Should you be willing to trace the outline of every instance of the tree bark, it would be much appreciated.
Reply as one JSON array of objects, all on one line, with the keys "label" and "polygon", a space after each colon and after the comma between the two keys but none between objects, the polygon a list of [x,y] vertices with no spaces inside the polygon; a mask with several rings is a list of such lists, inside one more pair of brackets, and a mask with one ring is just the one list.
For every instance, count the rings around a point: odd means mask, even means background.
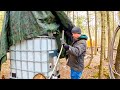
[{"label": "tree bark", "polygon": [[91,63],[93,58],[93,53],[92,40],[90,31],[89,24],[89,12],[87,10],[87,18],[88,26],[88,30],[90,41],[91,53],[91,57],[89,62],[87,66],[90,66]]},{"label": "tree bark", "polygon": [[[110,44],[109,46],[111,39],[111,33],[110,26],[110,22],[109,11],[106,11],[107,17],[107,25],[108,29],[107,27],[108,31],[108,54],[110,51]],[[108,60],[108,57],[107,58]]]},{"label": "tree bark", "polygon": [[97,53],[97,12],[95,10],[95,52],[94,50],[95,54],[94,52],[95,56]]},{"label": "tree bark", "polygon": [[104,53],[105,53],[104,50],[105,36],[105,27],[104,20],[105,18],[104,11],[101,11],[101,28],[102,26],[101,31],[101,50],[100,61],[99,74],[99,79],[102,79],[103,73],[103,67]]},{"label": "tree bark", "polygon": [[[115,62],[115,68],[118,74],[119,72],[120,74],[120,37],[119,39],[119,43],[117,48],[117,52]],[[116,79],[120,79],[120,76],[116,75],[115,76]],[[120,10],[118,14],[119,22],[120,20]]]},{"label": "tree bark", "polygon": [[113,16],[113,33],[114,31],[114,11],[112,12]]},{"label": "tree bark", "polygon": [[74,10],[73,12],[73,24],[74,22]]}]

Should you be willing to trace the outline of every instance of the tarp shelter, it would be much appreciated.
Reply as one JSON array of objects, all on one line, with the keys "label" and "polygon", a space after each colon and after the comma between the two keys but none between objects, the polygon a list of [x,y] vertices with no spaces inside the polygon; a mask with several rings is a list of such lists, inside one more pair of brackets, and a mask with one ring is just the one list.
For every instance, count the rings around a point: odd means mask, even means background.
[{"label": "tarp shelter", "polygon": [[[2,63],[6,61],[7,57],[7,52],[9,51],[9,47],[15,44],[21,40],[29,39],[30,38],[34,38],[38,36],[47,35],[48,35],[49,32],[52,32],[54,37],[55,37],[57,42],[59,51],[61,46],[60,40],[62,32],[63,29],[65,32],[65,39],[68,44],[71,44],[72,40],[72,37],[71,30],[74,26],[74,25],[67,16],[64,12],[65,11],[6,11],[5,13],[3,26],[0,39],[0,69],[2,64]],[[64,52],[63,50],[61,57],[61,58],[65,56]]]}]

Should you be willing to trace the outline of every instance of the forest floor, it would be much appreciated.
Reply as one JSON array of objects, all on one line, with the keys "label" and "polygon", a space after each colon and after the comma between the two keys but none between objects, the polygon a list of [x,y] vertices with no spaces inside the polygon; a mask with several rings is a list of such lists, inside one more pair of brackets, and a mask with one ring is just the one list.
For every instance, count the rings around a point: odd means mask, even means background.
[{"label": "forest floor", "polygon": [[[99,70],[100,60],[100,53],[98,50],[97,55],[92,55],[94,56],[90,66],[86,68],[85,67],[82,75],[82,78],[80,79],[98,79]],[[62,59],[60,59],[60,71],[61,79],[70,79],[70,70],[69,66],[66,65],[66,59],[64,58]],[[10,60],[7,60],[6,62],[2,64],[1,74],[0,79],[3,75],[5,78],[5,79],[9,79],[10,73]],[[104,60],[103,63],[103,74],[102,78],[105,79],[109,79],[109,73],[108,64],[108,60]],[[85,55],[84,65],[86,66],[87,65],[89,61],[91,56],[90,55],[90,50],[87,50],[86,57]],[[116,54],[116,51],[113,53]]]},{"label": "forest floor", "polygon": [[[81,80],[82,79],[98,79],[99,70],[100,62],[100,49],[95,56],[94,54],[93,57],[93,58],[91,63],[89,67],[84,68],[83,72]],[[66,65],[66,59],[65,58],[60,60],[61,64],[60,70],[61,78],[64,79],[70,79],[70,70],[69,66]],[[109,63],[107,59],[106,58],[103,62],[103,74],[102,79],[109,79],[109,72],[108,63]],[[87,66],[89,62],[91,57],[90,54],[90,49],[87,49],[87,51],[84,61],[84,66]],[[116,50],[114,50],[113,55],[113,59],[116,59],[115,58],[116,54]],[[115,61],[115,60],[112,62],[114,63]]]}]

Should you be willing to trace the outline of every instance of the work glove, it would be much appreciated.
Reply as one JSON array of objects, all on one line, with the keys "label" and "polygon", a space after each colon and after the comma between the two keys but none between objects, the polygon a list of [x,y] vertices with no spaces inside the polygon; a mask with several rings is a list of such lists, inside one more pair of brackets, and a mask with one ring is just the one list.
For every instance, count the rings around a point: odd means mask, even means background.
[{"label": "work glove", "polygon": [[66,51],[67,50],[69,49],[69,45],[66,44],[64,40],[65,39],[61,39],[61,43]]},{"label": "work glove", "polygon": [[61,39],[61,43],[62,45],[66,45],[66,44],[64,40],[65,39]]},{"label": "work glove", "polygon": [[69,50],[69,45],[65,45],[65,43],[63,46],[65,50]]}]

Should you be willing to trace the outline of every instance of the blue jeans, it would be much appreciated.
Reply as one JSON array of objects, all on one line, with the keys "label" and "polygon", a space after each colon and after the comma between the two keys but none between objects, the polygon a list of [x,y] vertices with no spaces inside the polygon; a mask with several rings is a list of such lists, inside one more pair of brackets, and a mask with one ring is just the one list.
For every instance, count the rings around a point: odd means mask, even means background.
[{"label": "blue jeans", "polygon": [[79,72],[72,69],[71,70],[71,79],[80,79],[82,75],[82,71]]}]

